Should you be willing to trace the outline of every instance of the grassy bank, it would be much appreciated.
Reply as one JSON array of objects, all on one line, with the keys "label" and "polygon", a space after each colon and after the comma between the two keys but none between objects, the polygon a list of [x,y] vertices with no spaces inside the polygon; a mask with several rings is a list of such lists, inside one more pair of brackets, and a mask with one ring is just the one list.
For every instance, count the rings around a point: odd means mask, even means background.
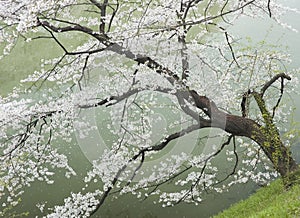
[{"label": "grassy bank", "polygon": [[270,217],[278,218],[285,217],[300,217],[300,185],[296,185],[286,192],[280,179],[265,187],[261,188],[254,194],[247,199],[236,204],[214,217],[215,218],[231,218],[242,217],[240,218],[249,217],[261,217],[259,218]]}]

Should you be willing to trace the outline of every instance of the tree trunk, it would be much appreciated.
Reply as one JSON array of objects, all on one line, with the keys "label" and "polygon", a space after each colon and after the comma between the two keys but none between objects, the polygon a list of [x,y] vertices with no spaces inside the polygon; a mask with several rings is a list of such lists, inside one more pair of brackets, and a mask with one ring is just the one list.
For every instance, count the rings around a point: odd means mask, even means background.
[{"label": "tree trunk", "polygon": [[262,148],[264,152],[273,164],[278,173],[284,178],[288,177],[290,173],[297,171],[299,168],[297,164],[291,155],[291,153],[288,148],[284,146],[281,140],[277,128],[276,132],[264,129],[266,127],[261,126],[254,121],[250,119],[243,117],[232,115],[226,115],[226,126],[225,131],[226,131],[235,135],[248,137],[253,140]]},{"label": "tree trunk", "polygon": [[255,141],[263,150],[272,163],[277,172],[281,175],[284,180],[285,185],[288,186],[292,184],[296,178],[292,175],[296,172],[299,171],[299,167],[291,155],[291,153],[288,148],[284,146],[280,138],[280,135],[270,116],[267,118],[268,114],[264,110],[263,116],[266,120],[266,125],[262,126],[253,120],[245,117],[234,115],[229,114],[222,111],[218,109],[214,102],[213,102],[204,96],[200,96],[194,91],[189,91],[194,100],[195,105],[199,108],[203,110],[210,119],[210,123],[206,122],[203,127],[213,127],[220,128],[231,134],[238,136],[243,136],[251,139]]}]

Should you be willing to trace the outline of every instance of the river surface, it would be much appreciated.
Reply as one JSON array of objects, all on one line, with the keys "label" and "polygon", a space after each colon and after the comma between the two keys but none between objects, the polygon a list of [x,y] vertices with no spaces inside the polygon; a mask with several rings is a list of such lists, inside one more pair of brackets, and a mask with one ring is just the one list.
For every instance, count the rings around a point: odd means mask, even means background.
[{"label": "river surface", "polygon": [[[228,193],[220,194],[213,194],[206,196],[202,204],[196,206],[192,204],[187,204],[183,203],[171,208],[162,208],[160,204],[154,204],[150,199],[142,202],[133,197],[128,195],[121,197],[117,200],[112,200],[108,198],[106,203],[101,210],[101,217],[142,217],[146,218],[157,217],[201,217],[205,218],[217,213],[231,205],[231,204],[247,197],[256,190],[257,185],[249,183],[233,187]],[[64,178],[63,173],[58,172],[57,178],[54,185],[46,185],[39,183],[36,184],[26,190],[21,205],[18,209],[20,211],[30,211],[30,217],[34,217],[35,214],[40,214],[35,204],[41,201],[47,205],[61,204],[64,197],[68,195],[71,191],[76,192],[80,191],[84,184],[82,179],[85,175],[86,170],[90,167],[90,163],[79,147],[74,139],[70,145],[66,148],[70,156],[70,163],[79,174],[70,181]],[[48,58],[55,57],[59,50],[53,47],[49,50],[36,53],[38,47],[43,46],[55,46],[40,42],[29,45],[25,45],[21,41],[13,52],[11,58],[5,58],[0,61],[1,66],[0,75],[0,95],[5,95],[12,90],[12,88],[18,84],[18,81],[39,67],[39,59],[42,55]],[[267,40],[271,43],[279,43],[287,46],[292,57],[293,62],[290,67],[300,68],[300,33],[293,32],[277,26],[277,24],[266,20],[262,21],[254,19],[246,18],[241,20],[231,29],[243,37],[249,36],[255,41]],[[300,31],[300,15],[290,13],[283,19],[295,28]],[[296,108],[295,120],[300,123],[300,95],[296,93],[293,97]],[[292,7],[300,9],[300,0],[281,1]],[[295,157],[300,161],[300,143],[293,148]],[[300,86],[298,90],[300,94]]]}]

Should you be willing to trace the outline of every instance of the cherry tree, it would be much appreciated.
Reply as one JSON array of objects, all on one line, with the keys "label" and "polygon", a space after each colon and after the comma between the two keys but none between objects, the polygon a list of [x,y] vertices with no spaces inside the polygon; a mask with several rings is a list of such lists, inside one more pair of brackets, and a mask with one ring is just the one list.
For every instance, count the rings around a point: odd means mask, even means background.
[{"label": "cherry tree", "polygon": [[[0,196],[4,207],[15,206],[25,189],[35,181],[43,181],[49,184],[54,183],[53,176],[57,169],[63,169],[68,179],[77,173],[68,163],[68,157],[54,143],[62,139],[66,145],[76,135],[83,140],[89,137],[91,131],[107,132],[112,138],[102,153],[93,158],[91,170],[87,172],[84,180],[85,184],[98,183],[98,189],[71,194],[62,205],[49,209],[47,217],[87,217],[97,213],[101,214],[101,207],[108,197],[130,193],[145,199],[154,195],[163,206],[173,206],[181,202],[201,203],[203,192],[209,191],[221,192],[238,183],[244,183],[250,180],[263,184],[280,174],[287,187],[295,182],[295,173],[299,168],[290,151],[292,134],[283,135],[287,130],[287,124],[291,111],[284,101],[285,95],[292,92],[297,84],[296,71],[285,68],[290,60],[288,54],[283,53],[279,46],[270,46],[265,42],[252,46],[230,32],[234,22],[244,16],[270,19],[287,28],[292,28],[279,20],[283,13],[294,10],[281,5],[274,0],[224,0],[155,0],[139,1],[117,0],[1,0],[0,5],[1,57],[8,56],[18,41],[25,40],[27,44],[39,40],[54,42],[62,52],[50,60],[41,57],[41,67],[23,80],[23,88],[16,89],[6,97],[0,97],[1,137]],[[195,132],[199,134],[193,147],[205,146],[210,148],[209,152],[178,152],[150,168],[144,167],[148,161],[170,150],[181,138],[186,139]],[[111,119],[105,124],[105,130],[98,128],[81,115],[95,109]],[[152,116],[158,111],[164,111],[166,124],[159,137],[155,137],[155,123],[160,121]],[[223,172],[217,162],[219,156],[223,156],[231,169]],[[171,183],[172,191],[165,186]],[[178,143],[183,148],[188,145]],[[217,141],[209,140],[218,137]]]}]

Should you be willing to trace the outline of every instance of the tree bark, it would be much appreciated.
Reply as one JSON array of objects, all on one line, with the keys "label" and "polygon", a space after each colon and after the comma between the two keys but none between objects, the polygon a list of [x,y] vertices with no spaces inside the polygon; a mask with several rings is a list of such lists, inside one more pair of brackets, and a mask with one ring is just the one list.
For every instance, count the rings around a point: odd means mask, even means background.
[{"label": "tree bark", "polygon": [[284,178],[288,176],[290,173],[294,172],[299,169],[297,164],[291,155],[291,153],[288,148],[284,146],[280,138],[278,131],[274,135],[270,135],[269,131],[265,130],[265,127],[261,126],[253,120],[243,117],[232,115],[226,114],[226,124],[225,131],[232,134],[239,136],[244,136],[253,140],[262,148],[264,152],[273,164],[278,173]]},{"label": "tree bark", "polygon": [[272,122],[267,124],[263,126],[259,124],[255,121],[251,119],[245,117],[229,114],[219,110],[215,103],[205,96],[199,96],[196,91],[192,90],[190,93],[194,100],[195,106],[204,111],[206,115],[210,118],[210,122],[209,126],[206,122],[207,127],[213,127],[222,129],[231,134],[238,136],[243,136],[248,138],[256,142],[262,149],[266,155],[272,163],[275,169],[282,177],[287,185],[293,183],[291,175],[297,171],[299,171],[299,167],[293,158],[288,148],[284,146],[280,138],[278,130]]}]

